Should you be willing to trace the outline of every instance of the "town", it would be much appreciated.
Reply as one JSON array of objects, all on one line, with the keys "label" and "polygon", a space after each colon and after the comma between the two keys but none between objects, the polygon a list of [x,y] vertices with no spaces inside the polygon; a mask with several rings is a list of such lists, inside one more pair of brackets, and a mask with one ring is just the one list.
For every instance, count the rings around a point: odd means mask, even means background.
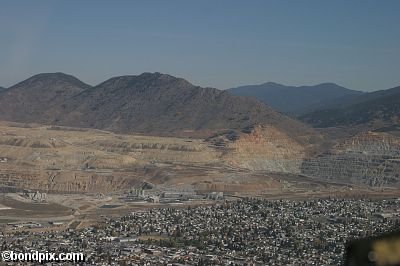
[{"label": "town", "polygon": [[81,229],[70,229],[45,233],[32,230],[11,230],[2,232],[1,239],[2,250],[12,250],[16,252],[28,252],[32,250],[41,252],[84,252],[87,264],[106,265],[340,265],[343,261],[346,243],[353,239],[377,235],[399,228],[400,222],[400,199],[319,199],[302,201],[253,199],[247,198],[236,201],[220,201],[216,204],[205,206],[189,206],[173,208],[158,208],[134,212],[119,218],[105,218],[96,225]]}]

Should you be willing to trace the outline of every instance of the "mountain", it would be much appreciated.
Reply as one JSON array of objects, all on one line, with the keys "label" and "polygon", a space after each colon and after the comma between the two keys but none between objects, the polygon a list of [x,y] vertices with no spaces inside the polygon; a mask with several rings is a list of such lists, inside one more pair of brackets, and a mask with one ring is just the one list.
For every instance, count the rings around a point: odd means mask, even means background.
[{"label": "mountain", "polygon": [[253,85],[245,86],[229,89],[228,91],[234,95],[249,96],[254,97],[263,102],[280,111],[281,112],[296,115],[303,114],[317,109],[330,103],[334,104],[339,99],[345,97],[353,97],[363,94],[362,92],[348,89],[332,83],[325,83],[313,86],[287,86],[271,82],[270,82],[259,85]]},{"label": "mountain", "polygon": [[91,87],[73,76],[62,73],[45,73],[36,75],[9,88],[0,94],[0,119],[21,122],[42,122],[42,115],[53,106],[57,106],[70,97]]},{"label": "mountain", "polygon": [[369,124],[374,127],[391,125],[400,123],[400,86],[390,89],[377,91],[361,95],[348,102],[344,103],[338,108],[325,109],[312,112],[301,117],[302,120],[316,127],[322,127],[343,126]]},{"label": "mountain", "polygon": [[58,125],[104,129],[120,133],[138,133],[162,135],[194,135],[209,136],[217,132],[248,128],[258,124],[274,126],[288,135],[305,135],[311,130],[300,122],[289,118],[275,111],[257,100],[245,97],[234,96],[227,92],[212,88],[202,88],[191,84],[183,79],[160,73],[146,73],[136,76],[122,76],[112,78],[96,86],[91,87],[71,76],[60,73],[53,74],[42,74],[35,76],[8,89],[4,95],[0,95],[0,107],[3,113],[0,119],[21,122],[35,122]]},{"label": "mountain", "polygon": [[198,131],[211,132],[222,130],[245,128],[257,124],[270,124],[288,131],[305,128],[302,124],[278,113],[260,102],[249,98],[233,96],[227,92],[211,88],[202,88],[194,85],[183,79],[160,73],[144,73],[137,76],[122,76],[112,78],[96,86],[86,90],[65,101],[62,106],[51,111],[51,115],[54,119],[51,123],[64,125],[105,129],[121,133],[138,132],[156,134],[170,134]]},{"label": "mountain", "polygon": [[6,88],[0,86],[0,92],[6,89]]}]

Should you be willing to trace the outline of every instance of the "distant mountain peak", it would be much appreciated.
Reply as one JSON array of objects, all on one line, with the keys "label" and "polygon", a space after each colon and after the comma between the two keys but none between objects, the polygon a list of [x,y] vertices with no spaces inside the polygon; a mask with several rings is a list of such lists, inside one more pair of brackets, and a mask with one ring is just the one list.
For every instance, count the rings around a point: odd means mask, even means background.
[{"label": "distant mountain peak", "polygon": [[[326,83],[321,83],[316,85],[310,86],[303,86],[306,87],[318,87],[323,89],[326,88],[340,89],[345,90],[349,90],[349,89],[346,88],[335,83],[331,82],[324,82]],[[355,91],[353,90],[351,90],[351,91]]]},{"label": "distant mountain peak", "polygon": [[395,124],[399,124],[400,118],[400,86],[394,88],[366,93],[353,97],[346,101],[342,100],[340,104],[332,107],[331,106],[306,114],[300,118],[304,121],[316,127],[324,127],[358,125],[368,125],[373,128],[377,126],[380,127]]},{"label": "distant mountain peak", "polygon": [[77,87],[87,88],[91,87],[91,86],[83,82],[77,78],[71,75],[60,72],[55,72],[53,73],[43,73],[37,74],[11,87],[12,88],[19,87],[32,88],[37,87],[33,85],[37,83],[43,84],[41,86],[43,87],[46,83],[46,85],[58,84],[59,83],[70,84]]},{"label": "distant mountain peak", "polygon": [[67,99],[74,96],[91,87],[91,86],[70,75],[59,72],[54,73],[44,73],[35,75],[1,92],[0,97],[0,111],[2,119],[6,120],[23,121],[27,121],[30,117],[35,117],[39,120],[44,118],[42,115],[44,112],[42,108],[49,108],[55,105],[59,105]]},{"label": "distant mountain peak", "polygon": [[288,86],[272,82],[268,82],[260,85],[252,85],[239,87],[230,89],[229,92],[241,96],[247,96],[254,97],[263,102],[284,113],[299,115],[316,109],[320,106],[324,106],[331,101],[347,96],[354,96],[362,93],[362,92],[351,90],[330,82],[307,86]]},{"label": "distant mountain peak", "polygon": [[127,87],[134,87],[139,88],[141,83],[144,87],[159,86],[156,84],[163,84],[161,85],[169,84],[173,84],[176,86],[188,86],[193,87],[194,85],[184,79],[172,76],[168,74],[164,74],[159,72],[149,73],[151,72],[145,72],[138,75],[126,75],[113,77],[105,81],[98,85],[99,86],[108,87],[109,89]]},{"label": "distant mountain peak", "polygon": [[167,77],[171,77],[176,78],[170,75],[159,72],[144,72],[136,76],[141,77],[150,77],[154,78]]},{"label": "distant mountain peak", "polygon": [[259,86],[266,86],[281,87],[285,87],[285,85],[269,81],[269,82],[264,83]]},{"label": "distant mountain peak", "polygon": [[31,77],[56,77],[60,78],[65,77],[72,77],[74,76],[61,72],[48,72],[44,73],[40,73],[33,76]]},{"label": "distant mountain peak", "polygon": [[78,80],[77,78],[71,75],[65,73],[59,72],[54,72],[52,73],[43,73],[37,74],[27,79],[28,80],[32,79],[37,80],[44,80],[48,79],[49,80],[53,79],[62,80]]},{"label": "distant mountain peak", "polygon": [[[269,81],[269,82],[264,83],[259,85],[254,85],[254,86],[270,88],[311,88],[315,87],[326,88],[340,88],[347,89],[335,83],[331,82],[326,82],[314,85],[306,85],[294,86],[286,85],[279,83]],[[253,85],[248,85],[251,86]]]},{"label": "distant mountain peak", "polygon": [[168,74],[157,72],[145,72],[135,77],[142,78],[144,78],[157,80],[164,81],[184,81],[188,83],[188,84],[192,84],[186,80],[182,78],[176,77]]},{"label": "distant mountain peak", "polygon": [[314,86],[319,86],[317,85],[322,86],[334,86],[343,87],[335,83],[331,82],[323,82],[325,83],[321,83]]}]

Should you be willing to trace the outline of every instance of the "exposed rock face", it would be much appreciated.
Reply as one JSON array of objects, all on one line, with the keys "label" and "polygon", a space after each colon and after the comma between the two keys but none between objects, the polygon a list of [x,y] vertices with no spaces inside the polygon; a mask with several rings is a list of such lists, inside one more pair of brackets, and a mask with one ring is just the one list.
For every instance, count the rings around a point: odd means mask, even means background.
[{"label": "exposed rock face", "polygon": [[[7,191],[26,189],[38,190],[42,192],[66,192],[70,193],[87,192],[108,192],[129,188],[145,180],[159,184],[175,180],[187,184],[195,183],[198,190],[212,189],[214,185],[225,191],[237,191],[241,189],[254,190],[261,187],[267,189],[275,189],[280,186],[275,180],[260,175],[257,182],[248,179],[242,174],[233,175],[237,168],[246,169],[246,174],[252,176],[251,172],[255,170],[270,172],[298,173],[301,160],[305,155],[305,147],[276,128],[259,126],[234,135],[222,135],[209,140],[125,135],[118,135],[103,131],[66,128],[43,127],[16,127],[4,126],[0,124],[0,158],[8,158],[0,161],[0,186]],[[218,142],[223,138],[223,146]]]},{"label": "exposed rock face", "polygon": [[[225,91],[195,86],[183,79],[159,73],[146,73],[136,76],[124,76],[112,78],[94,87],[88,85],[71,76],[60,73],[36,75],[0,93],[0,119],[28,123],[32,122],[52,125],[48,127],[14,123],[14,128],[0,126],[0,164],[0,184],[5,189],[30,189],[52,192],[105,192],[123,189],[147,178],[165,181],[178,175],[176,168],[198,167],[187,172],[180,170],[180,174],[203,173],[201,169],[207,169],[210,179],[233,167],[274,172],[297,173],[308,141],[303,137],[314,133],[312,129],[297,121],[280,114],[257,100],[232,95]],[[249,128],[248,133],[241,133],[238,139],[229,139],[223,148],[203,140],[204,137],[228,131],[239,131]],[[114,135],[110,131],[120,133],[139,133],[162,136],[193,136],[201,139],[186,139],[138,136]],[[109,131],[87,130],[82,128],[104,129]],[[65,124],[76,128],[65,128]],[[264,125],[252,130],[258,124]],[[168,169],[172,164],[175,170]]]},{"label": "exposed rock face", "polygon": [[329,151],[315,158],[305,160],[301,168],[302,174],[309,176],[334,180],[340,180],[344,182],[362,183],[372,186],[400,185],[400,138],[384,133],[368,132],[370,133],[363,133],[342,142]]},{"label": "exposed rock face", "polygon": [[229,143],[226,148],[230,151],[225,157],[225,160],[233,166],[244,168],[251,170],[287,173],[299,173],[302,161],[306,154],[305,147],[298,142],[291,138],[286,134],[278,129],[273,127],[267,127],[257,126],[249,134],[241,133],[235,141]]},{"label": "exposed rock face", "polygon": [[[232,130],[205,140],[197,139],[127,135],[119,135],[104,131],[42,126],[22,127],[4,125],[0,122],[0,186],[4,192],[26,189],[38,190],[42,192],[66,192],[70,193],[93,192],[108,192],[126,189],[146,181],[159,185],[175,185],[179,183],[194,185],[198,190],[210,191],[214,188],[229,192],[244,190],[269,189],[278,189],[283,185],[268,177],[269,172],[279,173],[300,174],[334,181],[353,182],[379,186],[398,184],[400,171],[400,138],[386,132],[393,132],[392,127],[382,132],[362,134],[346,140],[317,157],[312,157],[309,150],[314,147],[306,142],[308,136],[302,136],[299,141],[292,138],[278,128],[271,126],[258,126],[240,131]],[[259,175],[255,180],[253,175]]]},{"label": "exposed rock face", "polygon": [[84,192],[109,192],[126,188],[138,183],[138,181],[129,176],[118,176],[114,174],[95,174],[78,172],[60,171],[18,171],[12,170],[8,171],[2,170],[0,174],[0,183],[2,187],[1,190],[7,192],[19,191],[23,189],[30,189],[51,192],[71,193]]},{"label": "exposed rock face", "polygon": [[106,132],[92,130],[54,129],[54,127],[15,127],[3,126],[0,122],[0,183],[1,191],[13,191],[25,189],[38,190],[42,192],[65,192],[69,193],[90,192],[109,192],[129,188],[148,178],[153,178],[161,180],[169,175],[163,168],[172,164],[202,165],[216,163],[222,164],[220,157],[220,152],[215,150],[202,140],[122,135],[117,135]]},{"label": "exposed rock face", "polygon": [[[245,192],[260,191],[260,190],[265,191],[278,189],[282,187],[282,184],[276,180],[265,176],[263,176],[255,180],[245,181],[240,182],[233,183],[235,182],[229,183],[218,182],[208,183],[204,182],[195,184],[195,190],[205,192],[222,191],[231,193],[234,192],[241,191]],[[238,178],[235,179],[239,180]]]}]

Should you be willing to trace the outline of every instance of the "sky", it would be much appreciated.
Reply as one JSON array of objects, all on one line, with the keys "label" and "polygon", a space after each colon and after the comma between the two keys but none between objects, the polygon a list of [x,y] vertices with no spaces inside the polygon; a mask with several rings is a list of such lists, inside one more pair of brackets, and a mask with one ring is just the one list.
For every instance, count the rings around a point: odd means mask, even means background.
[{"label": "sky", "polygon": [[311,85],[326,82],[333,82],[352,89],[367,91],[390,88],[400,85],[400,1],[394,0],[341,0],[329,1],[315,0],[293,1],[285,0],[267,1],[206,0],[198,1],[174,0],[111,1],[91,0],[84,1],[72,0],[46,1],[2,0],[0,4],[0,86],[8,87],[37,73],[62,72],[73,75],[85,82],[94,85],[114,76],[139,74],[143,72],[160,72],[184,78],[196,85],[225,89],[242,85],[257,84],[271,81],[288,85]]}]

